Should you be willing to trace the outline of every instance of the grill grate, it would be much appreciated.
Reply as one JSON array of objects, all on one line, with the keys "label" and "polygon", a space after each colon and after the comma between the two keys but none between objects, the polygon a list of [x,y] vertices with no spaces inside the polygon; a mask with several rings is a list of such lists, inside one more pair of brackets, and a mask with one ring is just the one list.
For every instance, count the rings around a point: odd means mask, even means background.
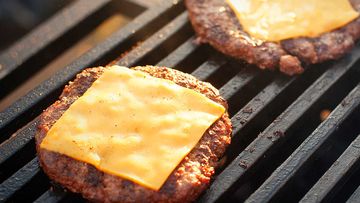
[{"label": "grill grate", "polygon": [[[303,75],[290,78],[277,73],[263,72],[247,64],[237,62],[225,57],[206,45],[198,45],[193,42],[196,38],[187,18],[187,13],[181,1],[163,1],[128,0],[121,5],[137,10],[132,21],[68,65],[64,64],[64,68],[24,96],[0,113],[0,201],[19,202],[27,201],[52,202],[83,201],[80,197],[65,191],[51,183],[39,167],[35,152],[34,137],[39,113],[56,100],[64,85],[84,68],[111,63],[128,66],[154,64],[175,67],[182,71],[190,73],[198,78],[212,83],[229,102],[229,111],[234,128],[232,144],[223,160],[224,164],[218,172],[209,189],[199,198],[199,202],[296,202],[343,201],[356,202],[359,196],[360,152],[360,126],[358,126],[360,115],[360,76],[358,60],[360,56],[360,47],[356,46],[348,55],[339,60],[311,67]],[[16,43],[0,55],[0,79],[1,99],[19,85],[11,83],[17,73],[26,70],[25,79],[33,75],[29,61],[41,60],[43,52],[51,52],[54,44],[70,36],[74,29],[100,15],[102,9],[115,1],[101,0],[92,1],[78,0],[62,10]],[[318,114],[325,109],[334,110],[326,120],[321,121]],[[39,70],[44,66],[40,66],[35,69]]]},{"label": "grill grate", "polygon": [[[296,150],[281,166],[277,168],[275,172],[259,187],[257,191],[250,196],[248,200],[250,202],[258,202],[269,201],[291,176],[303,166],[304,166],[306,162],[321,146],[333,134],[335,130],[345,119],[360,103],[360,86],[357,86],[333,112],[326,121],[323,122]],[[355,148],[353,151],[354,144],[356,147],[356,142],[349,148],[349,152],[344,152],[344,157],[339,157],[340,160],[334,163],[334,167],[329,169],[327,172],[304,198],[305,202],[313,202],[317,200],[313,198],[318,198],[319,201],[326,196],[324,195],[330,192],[329,190],[333,187],[328,183],[332,180],[326,177],[336,178],[340,176],[344,176],[345,174],[341,174],[341,170],[335,171],[333,170],[342,169],[344,173],[351,168],[351,164],[350,166],[351,161],[356,161],[359,157],[359,151]],[[346,105],[342,105],[345,103],[346,101]]]}]

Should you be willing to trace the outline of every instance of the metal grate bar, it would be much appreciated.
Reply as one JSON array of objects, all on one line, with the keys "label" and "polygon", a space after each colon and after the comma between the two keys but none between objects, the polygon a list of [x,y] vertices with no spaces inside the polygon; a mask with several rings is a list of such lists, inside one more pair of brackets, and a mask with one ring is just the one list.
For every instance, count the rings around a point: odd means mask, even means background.
[{"label": "metal grate bar", "polygon": [[130,36],[149,24],[156,18],[162,15],[162,13],[177,5],[172,2],[164,1],[161,7],[157,7],[156,9],[148,10],[136,18],[130,23],[115,33],[102,43],[99,44],[88,52],[81,56],[80,58],[61,70],[56,74],[23,97],[16,102],[4,111],[0,113],[0,130],[5,129],[8,125],[15,120],[18,121],[25,112],[32,107],[49,96],[53,92],[65,83],[73,78],[74,75],[100,58],[113,49],[119,44],[127,40]]},{"label": "metal grate bar", "polygon": [[[286,131],[290,127],[329,89],[355,64],[360,55],[360,47],[358,46],[354,48],[353,52],[330,66],[328,70],[309,87],[302,95],[279,116],[275,121],[283,121],[281,122],[274,122],[262,133],[242,152],[236,157],[222,173],[220,173],[203,198],[202,201],[207,202],[214,202],[219,199],[222,195],[230,189],[232,185],[236,183],[239,178],[243,176],[247,169],[254,165],[264,154],[268,150],[273,146],[276,142]],[[246,168],[242,166],[246,164]],[[250,149],[256,149],[255,151]]]},{"label": "metal grate bar", "polygon": [[360,185],[356,190],[347,201],[347,203],[358,203],[360,198]]},{"label": "metal grate bar", "polygon": [[[303,198],[300,202],[315,202],[324,201],[325,198],[331,194],[335,187],[338,187],[340,181],[347,177],[349,177],[349,173],[354,166],[356,162],[360,160],[360,134],[350,145],[345,151],[330,168],[319,180],[310,190]],[[357,91],[360,92],[360,86],[358,86]],[[358,102],[360,99],[360,94],[358,94]]]},{"label": "metal grate bar", "polygon": [[[2,157],[0,157],[0,164],[4,161],[13,154],[20,149],[26,144],[30,141],[31,141],[35,134],[36,129],[35,127],[37,122],[37,118],[36,120],[30,123],[16,134],[16,135],[11,138],[0,147],[6,147],[4,148],[0,148],[0,153],[2,149],[5,153],[6,151],[6,156]],[[62,200],[66,193],[55,193],[49,189],[49,190],[44,193],[37,201],[40,202],[57,202],[61,200]],[[32,177],[36,175],[39,171],[40,170],[36,170],[34,174],[32,174]],[[17,173],[13,175],[15,177]],[[38,164],[37,167],[39,168]]]},{"label": "metal grate bar", "polygon": [[[243,65],[228,60],[219,53],[200,45],[193,43],[195,37],[190,29],[190,24],[187,18],[187,12],[183,10],[183,5],[179,5],[179,1],[160,1],[153,6],[145,0],[134,0],[133,3],[145,6],[147,10],[127,25],[114,33],[108,38],[52,77],[0,114],[0,135],[9,139],[0,144],[0,166],[4,166],[21,154],[30,146],[36,132],[37,116],[43,108],[53,100],[64,84],[73,78],[75,74],[86,68],[98,63],[115,58],[113,54],[124,44],[130,47],[135,40],[140,42],[134,49],[123,55],[117,63],[126,66],[143,65],[147,62],[156,63],[170,67],[181,66],[193,75],[201,80],[211,81],[216,87],[220,87],[220,94],[229,101],[230,108],[236,107],[231,114],[237,112],[231,119],[234,127],[233,136],[237,136],[251,128],[254,121],[280,103],[291,89],[297,90],[286,103],[281,105],[271,117],[273,118],[280,114],[280,110],[286,109],[257,138],[247,138],[246,142],[234,154],[228,153],[231,163],[220,173],[200,200],[200,202],[214,202],[219,200],[234,189],[237,184],[258,167],[253,167],[262,157],[270,152],[281,143],[280,137],[287,133],[285,140],[291,136],[289,129],[297,125],[297,121],[302,120],[309,110],[317,105],[320,99],[332,92],[328,90],[350,75],[349,70],[355,69],[354,65],[360,56],[360,46],[356,47],[349,55],[333,63],[328,70],[320,69],[315,76],[304,82],[304,77],[287,78],[282,75],[271,75],[256,69],[248,68],[231,69],[226,65],[235,66]],[[36,177],[42,175],[36,157],[26,164],[16,164],[23,166],[7,172],[6,180],[0,184],[0,202],[13,198],[32,185]],[[339,105],[329,118],[321,124],[318,129],[327,122],[328,129],[322,131],[312,138],[318,131],[313,132],[306,140],[293,154],[303,145],[316,144],[311,150],[316,150],[322,143],[321,139],[326,140],[335,128],[331,121],[340,123],[349,115],[360,102],[360,89],[359,85],[345,98],[350,98],[344,106]],[[334,164],[310,191],[325,187],[321,198],[327,198],[329,193],[340,186],[339,181],[344,179],[351,167],[343,168]],[[288,160],[283,163],[277,163],[274,167],[281,165],[248,200],[268,201],[293,175],[285,176],[281,184],[274,177],[277,173],[290,173],[279,170]],[[36,202],[57,202],[64,201],[68,193],[64,191],[55,191],[42,184]],[[354,154],[357,149],[349,147],[338,160],[341,166],[358,161],[359,154]],[[172,9],[177,11],[171,16],[175,19],[161,21],[161,25],[146,34],[146,29],[156,24],[157,20],[161,18],[162,13],[168,15]],[[26,58],[23,59],[22,63],[62,35],[62,34],[48,42]],[[360,198],[360,187],[349,200]],[[195,58],[196,62],[186,69],[185,65]],[[303,88],[295,88],[297,83],[305,82]],[[307,139],[319,139],[317,144],[308,142]],[[309,151],[300,156],[312,156],[313,152]],[[245,101],[238,98],[242,93],[246,94]],[[265,187],[269,180],[273,184],[270,189]],[[251,140],[253,142],[243,151],[239,153]],[[261,196],[258,196],[268,189],[272,191]],[[326,179],[328,173],[332,175],[330,179]],[[294,174],[298,169],[293,165]],[[202,55],[201,51],[206,51],[206,55]],[[302,95],[295,100],[295,95]],[[358,95],[355,99],[349,96]],[[159,54],[153,58],[158,50]],[[306,162],[306,158],[299,161]],[[264,124],[259,131],[265,128]],[[268,118],[266,123],[272,121]],[[166,51],[161,49],[166,46]],[[103,0],[104,3],[111,0]],[[251,93],[247,94],[248,88]],[[221,72],[222,67],[225,71]]]},{"label": "metal grate bar", "polygon": [[[3,144],[0,148],[0,152],[4,152],[0,155],[0,164],[5,160],[15,153],[18,149],[20,149],[31,140],[34,136],[36,129],[35,130],[36,122],[33,121],[28,124],[24,129],[25,130],[20,130],[16,135],[12,137]],[[164,33],[164,31],[166,31],[170,30],[177,33],[177,29],[169,29],[169,26],[173,27],[175,24],[180,29],[186,22],[184,15],[178,17],[173,23],[172,23],[167,26],[164,27],[164,29],[160,30],[159,33],[154,34],[154,38],[160,35],[165,36],[166,36],[171,33]],[[138,49],[145,50],[144,46],[150,49],[145,49],[149,50],[153,49],[149,47],[149,44],[144,43],[132,52],[129,53],[130,57],[132,55],[143,56],[148,52],[144,52],[140,54],[137,50]],[[160,38],[156,38],[159,40],[151,40],[151,38],[148,40],[152,43],[150,45],[159,44],[164,40],[164,36]],[[130,60],[131,64],[135,63],[136,62]],[[175,52],[168,56],[174,56]],[[183,57],[179,57],[178,59],[182,58]],[[188,40],[188,42],[192,42],[190,41]]]},{"label": "metal grate bar", "polygon": [[239,111],[232,117],[233,131],[233,136],[235,136],[241,130],[243,126],[245,126],[247,122],[251,120],[257,115],[268,105],[282,92],[292,83],[296,80],[294,79],[289,79],[282,76],[279,76],[273,81],[268,85],[250,101]]},{"label": "metal grate bar", "polygon": [[36,174],[40,172],[40,168],[38,162],[38,158],[36,157],[31,161],[6,180],[0,185],[0,202],[6,201],[8,199],[17,191],[20,189],[33,178]]},{"label": "metal grate bar", "polygon": [[198,79],[203,81],[218,70],[221,66],[225,65],[226,61],[224,58],[217,54],[213,55],[215,56],[210,57],[210,59],[206,61],[202,64],[195,70],[192,73],[192,75]]},{"label": "metal grate bar", "polygon": [[219,89],[220,95],[222,95],[223,98],[227,100],[229,99],[237,92],[242,88],[248,84],[256,77],[261,73],[259,71],[252,68],[246,68],[244,69],[243,69],[231,79],[222,87]]},{"label": "metal grate bar", "polygon": [[45,203],[43,202],[50,203],[55,203],[59,202],[66,196],[66,192],[65,192],[61,190],[57,191],[52,191],[54,190],[50,188],[37,199],[33,202],[36,203]]},{"label": "metal grate bar", "polygon": [[176,18],[154,34],[137,48],[131,51],[118,61],[116,64],[124,66],[132,66],[153,50],[160,46],[160,45],[172,35],[178,33],[188,22],[187,16],[187,12],[183,12],[183,13],[176,17]]},{"label": "metal grate bar", "polygon": [[265,202],[270,200],[276,193],[296,172],[325,141],[348,116],[360,103],[360,86],[358,86],[343,100],[350,103],[344,106],[340,104],[332,113],[328,118],[328,119],[321,124],[296,150],[281,166],[277,168],[274,173],[249,197],[248,202],[258,202],[260,201]]},{"label": "metal grate bar", "polygon": [[147,8],[152,7],[153,7],[157,5],[159,4],[156,4],[156,5],[152,2],[154,1],[142,0],[130,0],[131,2],[141,6],[144,7],[149,7]]},{"label": "metal grate bar", "polygon": [[[36,127],[36,121],[32,121],[8,140],[1,145],[0,150],[6,152],[0,157],[1,163],[10,157],[30,141],[31,141],[34,136],[36,130],[35,125]],[[18,172],[14,174],[3,183],[2,187],[8,186],[6,183],[20,177],[24,168]],[[50,80],[44,83],[49,83],[49,86],[46,86],[38,92],[49,92],[55,90],[52,87],[54,82]],[[17,187],[13,187],[14,190],[7,190],[7,198],[11,196],[15,191],[16,188],[21,188],[22,184],[20,182]],[[37,164],[31,174],[29,173],[27,177],[33,177],[39,171],[39,167]],[[149,15],[155,17],[159,16],[153,12],[148,12],[146,16],[145,12],[142,17],[149,20]],[[53,198],[47,194],[43,194],[43,198],[48,198],[46,197]],[[70,73],[64,72],[63,75],[67,75]],[[58,84],[61,82],[57,81],[54,83]],[[58,79],[54,75],[54,80]],[[61,199],[62,198],[56,196],[56,200],[57,198]],[[159,10],[157,8],[157,14],[158,14]],[[143,23],[143,19],[139,20]],[[66,81],[70,79],[66,79],[62,81]],[[135,22],[138,26],[140,24]],[[135,32],[130,30],[129,30],[129,32]],[[137,27],[140,29],[142,26]],[[145,26],[148,22],[145,22]],[[140,46],[139,49],[143,49]],[[105,50],[102,47],[101,50]],[[164,11],[168,9],[167,7]],[[113,45],[113,40],[111,44]],[[92,56],[88,56],[89,58]],[[25,181],[23,185],[27,183],[25,183]],[[30,164],[26,165],[27,166]]]},{"label": "metal grate bar", "polygon": [[[280,76],[277,78],[267,86],[257,95],[251,100],[239,111],[234,115],[231,119],[233,126],[233,136],[236,136],[243,127],[258,114],[275,99],[277,95],[284,91],[288,86],[296,80],[294,79],[287,79],[282,77],[284,76]],[[219,195],[227,191],[222,189],[223,185],[219,180],[215,179],[213,184],[211,185],[209,189],[202,198],[199,202],[210,202],[210,198],[214,198],[218,199],[221,196],[214,197],[210,197],[213,196],[215,190]],[[248,111],[249,108],[252,111]],[[228,183],[231,184],[233,183]]]},{"label": "metal grate bar", "polygon": [[10,138],[0,145],[0,165],[4,163],[7,159],[14,155],[16,152],[22,148],[27,144],[33,139],[36,132],[36,126],[38,121],[38,117],[36,119],[29,123],[17,132],[11,137]]},{"label": "metal grate bar", "polygon": [[42,49],[47,45],[54,41],[61,36],[66,32],[78,24],[84,19],[110,1],[111,0],[95,0],[91,1],[83,0],[78,0],[64,9],[53,17],[44,23],[39,26],[39,27],[12,46],[5,52],[0,55],[0,63],[2,68],[0,68],[0,79],[4,78],[7,75],[32,56],[38,52]]},{"label": "metal grate bar", "polygon": [[162,60],[157,64],[158,66],[175,67],[183,60],[189,55],[195,51],[199,46],[194,43],[193,42],[195,38],[196,37],[192,36],[185,42],[170,54]]}]

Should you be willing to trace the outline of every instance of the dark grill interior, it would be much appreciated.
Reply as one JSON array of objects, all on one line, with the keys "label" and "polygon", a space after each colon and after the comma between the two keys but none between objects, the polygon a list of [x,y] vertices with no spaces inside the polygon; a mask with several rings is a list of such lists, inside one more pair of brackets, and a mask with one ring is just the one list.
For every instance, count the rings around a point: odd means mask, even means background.
[{"label": "dark grill interior", "polygon": [[141,0],[125,1],[96,0],[92,1],[78,0],[68,5],[7,49],[0,56],[0,99],[4,99],[21,85],[39,72],[61,54],[66,53],[68,48],[83,38],[102,22],[116,13],[120,13],[131,20],[126,24],[68,64],[62,64],[61,69],[36,87],[6,108],[0,114],[0,202],[80,202],[84,201],[80,196],[64,191],[49,180],[39,167],[35,151],[34,137],[38,115],[57,99],[64,85],[84,68],[114,63],[126,66],[156,64],[176,68],[213,84],[229,102],[229,110],[234,128],[233,140],[209,189],[199,198],[199,202],[342,202],[358,202],[360,197],[360,71],[359,66],[360,46],[356,46],[351,52],[339,60],[309,67],[303,75],[291,78],[278,73],[260,71],[256,68],[244,63],[231,60],[206,45],[194,44],[195,36],[190,24],[182,1]]}]

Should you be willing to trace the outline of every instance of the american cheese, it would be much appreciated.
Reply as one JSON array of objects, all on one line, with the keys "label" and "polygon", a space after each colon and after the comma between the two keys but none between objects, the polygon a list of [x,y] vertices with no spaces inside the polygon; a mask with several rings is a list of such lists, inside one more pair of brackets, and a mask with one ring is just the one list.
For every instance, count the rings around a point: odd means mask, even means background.
[{"label": "american cheese", "polygon": [[302,37],[315,37],[321,34],[338,28],[350,22],[359,16],[359,13],[354,10],[348,0],[333,0],[329,1],[323,0],[226,0],[228,4],[236,14],[244,30],[254,38],[266,41],[278,41],[291,38]]},{"label": "american cheese", "polygon": [[40,145],[41,148],[60,153],[93,165],[103,171],[129,180],[154,190],[159,190],[168,177],[185,156],[190,152],[201,138],[203,134],[225,111],[224,107],[218,104],[198,92],[180,86],[171,81],[152,77],[145,73],[118,66],[113,66],[106,70],[81,97],[77,99],[52,127]]}]

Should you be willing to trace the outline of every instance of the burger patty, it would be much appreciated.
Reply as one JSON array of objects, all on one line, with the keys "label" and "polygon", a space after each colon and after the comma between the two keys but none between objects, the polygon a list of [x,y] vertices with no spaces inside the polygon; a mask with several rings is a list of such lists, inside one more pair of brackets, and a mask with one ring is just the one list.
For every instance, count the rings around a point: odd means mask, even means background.
[{"label": "burger patty", "polygon": [[[223,155],[226,148],[230,142],[232,129],[230,120],[226,111],[204,134],[201,139],[192,151],[188,154],[171,174],[159,191],[152,190],[139,185],[131,181],[100,171],[92,165],[74,159],[67,156],[40,148],[40,144],[53,124],[54,124],[76,99],[80,97],[104,71],[106,68],[100,67],[87,69],[77,75],[76,79],[65,87],[58,101],[45,110],[41,115],[36,136],[36,147],[41,167],[52,180],[59,183],[71,191],[76,193],[80,193],[86,198],[95,202],[189,202],[194,201],[209,184],[220,157]],[[173,81],[179,85],[196,91],[201,93],[212,100],[222,105],[227,109],[227,102],[221,97],[216,89],[208,83],[200,81],[188,74],[175,70],[163,67],[146,66],[144,67],[136,67],[133,69],[145,72],[155,77],[167,79]]]},{"label": "burger patty", "polygon": [[[244,60],[249,63],[257,65],[260,69],[268,69],[272,70],[279,69],[280,71],[289,75],[299,74],[304,71],[303,65],[319,63],[325,61],[339,58],[347,52],[354,46],[355,42],[360,36],[360,17],[340,28],[313,38],[307,37],[303,37],[283,40],[278,43],[272,42],[262,42],[251,37],[244,31],[235,14],[224,0],[184,0],[188,11],[190,20],[199,38],[199,42],[208,43],[223,53],[235,58]],[[360,0],[349,0],[355,10],[360,11]]]}]

